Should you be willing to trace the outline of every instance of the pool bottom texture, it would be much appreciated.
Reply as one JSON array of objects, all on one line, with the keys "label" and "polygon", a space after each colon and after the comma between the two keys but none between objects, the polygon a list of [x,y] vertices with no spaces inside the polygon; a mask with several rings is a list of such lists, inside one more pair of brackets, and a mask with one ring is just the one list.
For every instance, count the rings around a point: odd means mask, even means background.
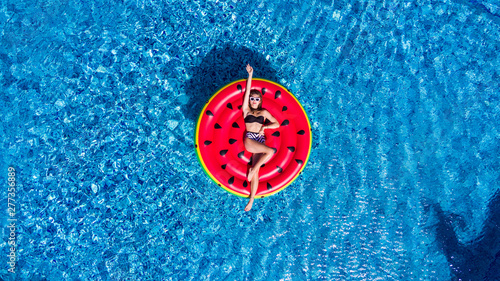
[{"label": "pool bottom texture", "polygon": [[[0,150],[0,180],[8,182],[8,167],[16,168],[15,273],[9,272],[8,255],[10,238],[7,184],[2,189],[3,221],[1,280],[461,280],[495,280],[500,277],[499,192],[500,110],[499,93],[499,7],[496,1],[326,1],[166,1],[80,2],[75,0],[43,2],[25,0],[0,2],[0,77]],[[193,139],[197,116],[213,92],[230,81],[246,78],[245,64],[253,65],[256,76],[281,83],[297,97],[309,116],[313,132],[312,151],[306,168],[294,183],[281,192],[255,202],[251,212],[243,212],[247,200],[227,193],[212,182],[197,160]]]}]

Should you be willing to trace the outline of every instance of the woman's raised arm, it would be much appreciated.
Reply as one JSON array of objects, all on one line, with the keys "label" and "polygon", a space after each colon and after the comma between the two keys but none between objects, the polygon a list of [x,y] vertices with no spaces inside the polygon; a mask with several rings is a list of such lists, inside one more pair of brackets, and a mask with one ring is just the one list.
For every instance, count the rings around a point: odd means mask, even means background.
[{"label": "woman's raised arm", "polygon": [[248,64],[247,63],[246,69],[249,75],[247,81],[244,98],[242,106],[242,109],[245,117],[246,115],[249,111],[249,98],[251,87],[253,72],[253,68]]}]

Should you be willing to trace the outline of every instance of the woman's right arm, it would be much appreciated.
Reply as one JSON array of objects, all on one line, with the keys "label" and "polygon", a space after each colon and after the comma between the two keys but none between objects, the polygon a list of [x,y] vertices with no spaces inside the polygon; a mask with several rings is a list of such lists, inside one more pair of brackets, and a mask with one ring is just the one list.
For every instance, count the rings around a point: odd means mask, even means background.
[{"label": "woman's right arm", "polygon": [[252,78],[253,74],[253,68],[248,64],[247,63],[246,69],[249,75],[247,81],[244,98],[242,106],[242,109],[245,117],[246,115],[249,111],[249,105],[248,107],[249,102],[249,98],[251,87]]}]

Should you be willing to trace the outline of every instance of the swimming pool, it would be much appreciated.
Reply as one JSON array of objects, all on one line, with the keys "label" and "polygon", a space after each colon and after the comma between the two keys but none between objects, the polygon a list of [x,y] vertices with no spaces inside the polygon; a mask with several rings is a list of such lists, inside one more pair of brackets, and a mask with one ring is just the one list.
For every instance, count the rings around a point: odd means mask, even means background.
[{"label": "swimming pool", "polygon": [[[0,278],[8,280],[268,280],[466,280],[485,277],[493,280],[500,277],[499,193],[500,110],[499,93],[500,6],[494,1],[308,1],[162,1],[3,1],[0,5],[1,41],[0,45],[2,145],[0,178],[8,183],[8,167],[16,169],[16,212],[8,212],[8,184],[3,188],[3,265]],[[246,77],[244,64],[252,63],[256,76],[283,84],[295,95],[309,115],[313,131],[313,145],[308,164],[297,180],[283,191],[268,198],[256,200],[252,212],[243,212],[247,200],[226,193],[206,176],[196,158],[193,139],[197,115],[210,95],[228,82]],[[15,273],[9,273],[9,237],[15,236]],[[7,227],[15,217],[16,230]]]}]

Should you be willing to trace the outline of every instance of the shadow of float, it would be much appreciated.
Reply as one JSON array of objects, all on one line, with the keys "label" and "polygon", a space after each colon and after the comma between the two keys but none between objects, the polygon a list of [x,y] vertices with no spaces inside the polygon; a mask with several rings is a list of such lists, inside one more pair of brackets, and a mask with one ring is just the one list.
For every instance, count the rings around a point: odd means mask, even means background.
[{"label": "shadow of float", "polygon": [[500,191],[497,191],[490,201],[488,208],[488,215],[480,235],[472,242],[466,245],[462,244],[458,239],[453,227],[453,223],[458,216],[445,213],[438,204],[432,205],[438,220],[436,231],[436,237],[440,247],[449,262],[455,280],[500,280]]},{"label": "shadow of float", "polygon": [[235,80],[244,79],[248,77],[245,67],[246,63],[254,66],[254,77],[262,78],[274,81],[278,81],[277,72],[265,58],[263,55],[246,47],[237,46],[230,44],[215,47],[205,56],[199,66],[189,70],[190,78],[186,83],[185,90],[189,100],[182,110],[185,117],[196,121],[204,105],[217,90],[227,84]]}]

